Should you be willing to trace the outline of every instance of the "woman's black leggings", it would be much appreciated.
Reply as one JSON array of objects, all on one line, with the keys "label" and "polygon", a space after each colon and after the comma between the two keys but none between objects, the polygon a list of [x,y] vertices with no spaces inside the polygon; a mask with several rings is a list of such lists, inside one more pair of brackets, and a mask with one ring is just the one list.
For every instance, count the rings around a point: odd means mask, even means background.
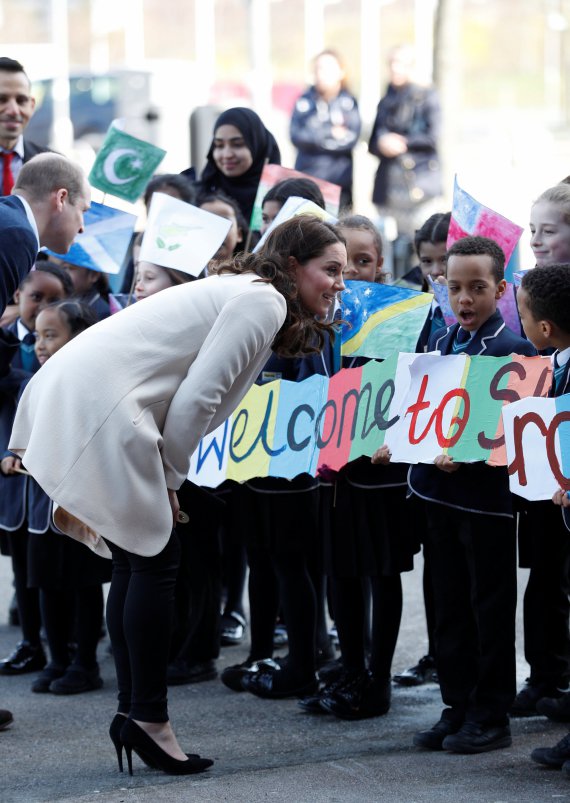
[{"label": "woman's black leggings", "polygon": [[174,589],[180,561],[180,546],[177,534],[173,532],[165,548],[157,556],[145,557],[130,553],[111,543],[107,543],[113,555],[113,569],[111,586],[107,602],[107,625],[112,645],[118,684],[118,711],[142,722],[168,722],[166,676],[174,614]]}]

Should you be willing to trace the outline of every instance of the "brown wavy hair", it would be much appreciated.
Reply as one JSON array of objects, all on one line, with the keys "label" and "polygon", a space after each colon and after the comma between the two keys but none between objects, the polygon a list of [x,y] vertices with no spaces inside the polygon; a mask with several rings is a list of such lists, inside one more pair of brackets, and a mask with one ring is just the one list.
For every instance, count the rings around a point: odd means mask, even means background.
[{"label": "brown wavy hair", "polygon": [[294,270],[290,264],[291,256],[302,266],[312,259],[320,257],[329,246],[339,243],[346,245],[344,238],[335,227],[311,215],[299,215],[283,223],[273,230],[260,250],[253,254],[240,254],[231,262],[220,266],[218,273],[230,272],[235,273],[253,272],[276,288],[285,298],[287,305],[286,318],[272,345],[273,352],[285,357],[295,357],[321,351],[325,343],[326,334],[334,343],[335,333],[335,324],[320,321],[302,305],[296,286]]}]

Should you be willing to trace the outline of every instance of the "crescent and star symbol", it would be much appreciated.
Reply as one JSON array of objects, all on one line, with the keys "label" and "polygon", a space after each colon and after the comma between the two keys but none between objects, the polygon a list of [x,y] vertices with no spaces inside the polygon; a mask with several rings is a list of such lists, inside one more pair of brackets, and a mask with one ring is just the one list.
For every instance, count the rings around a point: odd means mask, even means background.
[{"label": "crescent and star symbol", "polygon": [[130,164],[131,168],[137,170],[143,167],[143,163],[139,156],[135,150],[127,148],[119,148],[111,152],[105,159],[102,168],[105,177],[110,183],[120,185],[131,182],[136,177],[121,178],[117,175],[116,168],[117,161],[123,157],[128,156],[130,160]]}]

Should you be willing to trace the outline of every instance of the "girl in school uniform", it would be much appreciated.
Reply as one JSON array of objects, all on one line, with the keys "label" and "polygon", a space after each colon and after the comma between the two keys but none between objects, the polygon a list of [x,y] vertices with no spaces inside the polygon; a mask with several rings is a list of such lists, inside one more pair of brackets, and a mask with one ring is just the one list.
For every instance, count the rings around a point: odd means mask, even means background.
[{"label": "girl in school uniform", "polygon": [[[406,502],[407,482],[407,466],[374,466],[367,457],[350,463],[332,478],[334,491],[328,494],[329,505],[324,505],[323,516],[325,567],[331,583],[333,610],[342,656],[342,670],[317,694],[299,702],[305,712],[330,713],[340,718],[352,720],[383,715],[389,710],[391,698],[390,678],[392,661],[399,629],[402,607],[402,591],[400,573],[413,569],[413,554],[418,550],[412,535],[410,511]],[[383,281],[382,266],[383,262],[381,238],[371,221],[363,216],[356,215],[340,220],[338,227],[347,244],[348,260],[344,278],[357,281]],[[367,661],[368,601],[366,597],[371,593],[372,623],[370,639],[370,656]],[[361,358],[344,358],[343,367],[351,368],[369,361]]]},{"label": "girl in school uniform", "polygon": [[281,160],[279,148],[275,139],[265,126],[257,114],[251,109],[236,107],[227,110],[220,115],[215,123],[212,142],[207,155],[207,163],[201,175],[199,186],[202,192],[222,191],[237,201],[247,222],[250,221],[258,186],[263,168],[266,163],[280,164]]},{"label": "girl in school uniform", "polygon": [[[4,330],[12,345],[2,350],[0,370],[0,456],[7,447],[16,409],[21,384],[40,368],[34,351],[36,319],[42,309],[48,304],[64,298],[72,292],[72,284],[66,272],[59,266],[47,261],[41,261],[22,281],[15,295],[19,314],[18,318]],[[11,654],[0,663],[0,675],[11,675],[37,671],[44,667],[46,659],[40,638],[41,622],[38,591],[28,585],[28,547],[27,496],[28,478],[23,475],[6,476],[0,472],[0,531],[7,547],[6,551],[11,557],[19,619],[22,630],[22,639]]]},{"label": "girl in school uniform", "polygon": [[[290,480],[272,477],[252,479],[235,491],[236,520],[243,523],[238,536],[247,549],[247,560],[250,570],[248,587],[251,619],[251,648],[246,661],[226,668],[221,677],[223,684],[235,691],[247,690],[261,697],[278,698],[310,693],[316,686],[315,672],[318,654],[327,650],[323,595],[320,591],[316,569],[316,535],[318,528],[318,479],[305,474]],[[257,385],[279,379],[299,381],[315,373],[332,372],[331,350],[328,343],[320,354],[296,360],[272,356],[257,379]],[[264,197],[262,211],[276,214],[290,196],[317,198],[324,209],[324,201],[317,185],[309,180],[292,179],[278,183]],[[285,618],[290,655],[281,664],[273,661],[275,623],[281,609]]]},{"label": "girl in school uniform", "polygon": [[[110,570],[107,562],[86,550],[54,528],[51,523],[52,503],[33,478],[29,477],[26,490],[28,545],[28,587],[39,590],[41,616],[48,643],[50,660],[31,686],[33,692],[66,695],[96,690],[103,685],[96,658],[96,649],[100,635],[103,607],[102,583],[110,580]],[[97,321],[89,307],[74,300],[55,302],[39,312],[35,323],[36,337],[35,348],[40,367],[71,339]],[[6,455],[1,463],[2,473],[8,476],[15,475],[22,468],[20,458]],[[69,644],[76,643],[75,654],[71,656]]]},{"label": "girl in school uniform", "polygon": [[[451,213],[435,213],[429,217],[415,233],[414,244],[419,263],[397,283],[424,292],[433,292],[429,281],[430,277],[435,280],[445,276],[445,257],[447,249],[447,238]],[[429,569],[429,553],[424,542],[423,549],[424,559],[423,582],[423,590],[428,639],[428,652],[417,663],[392,677],[395,683],[405,686],[417,686],[427,682],[437,681],[434,632],[435,620],[432,586]],[[438,330],[446,325],[439,305],[434,297],[430,310],[416,346],[416,352],[426,352],[429,339]],[[414,498],[415,513],[418,529],[423,525],[423,533],[427,525],[423,509],[423,503]]]}]

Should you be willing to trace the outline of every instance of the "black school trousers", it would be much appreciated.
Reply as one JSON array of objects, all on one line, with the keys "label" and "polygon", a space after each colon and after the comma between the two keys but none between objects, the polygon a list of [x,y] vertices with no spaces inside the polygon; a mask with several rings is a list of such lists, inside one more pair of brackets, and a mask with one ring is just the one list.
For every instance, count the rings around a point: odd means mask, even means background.
[{"label": "black school trousers", "polygon": [[432,502],[426,502],[428,542],[435,611],[435,641],[437,666],[443,703],[453,709],[454,719],[486,725],[500,725],[508,722],[508,711],[516,693],[515,639],[516,589],[516,545],[515,524],[512,518],[468,512]]},{"label": "black school trousers", "polygon": [[107,541],[113,560],[112,580],[107,602],[107,625],[112,645],[118,684],[118,711],[142,722],[168,722],[166,677],[174,615],[174,594],[180,559],[180,545],[178,536],[174,530],[167,544],[158,555],[150,557],[137,556]]}]

